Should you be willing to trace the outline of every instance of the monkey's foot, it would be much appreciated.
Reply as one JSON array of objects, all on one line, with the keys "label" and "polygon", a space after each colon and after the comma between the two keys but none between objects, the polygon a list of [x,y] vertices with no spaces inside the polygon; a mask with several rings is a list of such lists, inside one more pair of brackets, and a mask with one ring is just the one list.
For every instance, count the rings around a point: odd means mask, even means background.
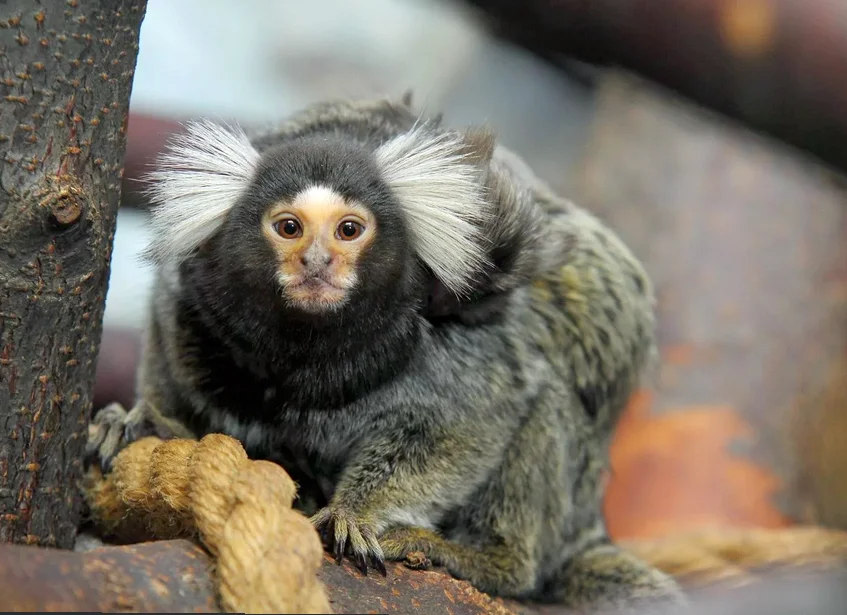
[{"label": "monkey's foot", "polygon": [[407,553],[404,562],[407,567],[413,570],[429,570],[432,566],[432,561],[421,551],[412,551],[414,552]]},{"label": "monkey's foot", "polygon": [[519,598],[526,597],[536,584],[534,569],[524,559],[515,555],[513,551],[501,546],[476,548],[454,542],[429,529],[404,526],[398,526],[385,531],[380,541],[387,559],[404,561],[405,566],[414,569],[421,569],[428,565],[444,566],[454,578],[468,581],[482,592],[506,597]]},{"label": "monkey's foot", "polygon": [[416,570],[427,570],[434,564],[443,566],[444,560],[438,555],[445,551],[446,541],[440,536],[434,532],[426,529],[402,526],[398,526],[390,529],[382,535],[380,542],[386,559],[403,562],[408,568]]},{"label": "monkey's foot", "polygon": [[615,545],[605,542],[578,554],[550,580],[548,588],[550,599],[574,609],[589,609],[593,611],[623,613],[681,613],[688,605],[688,598],[674,579]]},{"label": "monkey's foot", "polygon": [[373,523],[365,517],[356,515],[345,508],[331,505],[318,511],[310,520],[316,529],[325,537],[329,536],[336,562],[340,565],[346,552],[351,553],[357,567],[363,574],[367,576],[368,562],[383,576],[387,576],[382,549],[377,539]]},{"label": "monkey's foot", "polygon": [[[420,554],[429,559],[433,557],[439,560],[438,554],[446,549],[447,543],[443,538],[431,530],[405,526],[396,526],[386,531],[382,536],[380,542],[386,559],[398,561],[407,560],[411,554]],[[444,562],[436,561],[439,565]]]},{"label": "monkey's foot", "polygon": [[156,435],[164,440],[173,436],[172,432],[163,426],[159,429],[152,421],[148,420],[142,406],[137,406],[128,412],[120,403],[112,403],[98,411],[88,427],[88,439],[85,450],[85,464],[97,463],[104,472],[109,472],[116,455],[129,444],[148,435]]}]

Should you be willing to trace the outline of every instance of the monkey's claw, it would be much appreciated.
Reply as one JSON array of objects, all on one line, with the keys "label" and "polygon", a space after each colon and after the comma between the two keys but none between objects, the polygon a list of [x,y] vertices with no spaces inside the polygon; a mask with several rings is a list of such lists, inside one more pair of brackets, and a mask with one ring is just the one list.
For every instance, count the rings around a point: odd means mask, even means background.
[{"label": "monkey's claw", "polygon": [[125,445],[125,431],[129,414],[120,403],[112,403],[98,411],[88,427],[88,438],[85,450],[85,464],[98,463],[103,472],[108,472],[116,455]]},{"label": "monkey's claw", "polygon": [[103,472],[109,472],[115,457],[128,444],[155,431],[146,426],[145,415],[139,406],[128,411],[120,403],[112,403],[98,411],[88,427],[88,438],[85,450],[85,464],[97,463]]},{"label": "monkey's claw", "polygon": [[332,551],[337,563],[340,565],[346,552],[350,553],[358,569],[366,576],[369,564],[383,576],[387,576],[382,549],[377,539],[373,524],[365,518],[357,516],[342,508],[329,506],[322,509],[310,519],[313,525],[320,533],[331,537]]}]

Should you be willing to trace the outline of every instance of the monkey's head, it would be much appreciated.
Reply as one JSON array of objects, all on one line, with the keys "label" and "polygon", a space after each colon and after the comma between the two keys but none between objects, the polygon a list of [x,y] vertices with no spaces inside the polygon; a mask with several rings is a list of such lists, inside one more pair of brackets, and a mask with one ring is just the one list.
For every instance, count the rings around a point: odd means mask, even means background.
[{"label": "monkey's head", "polygon": [[385,304],[385,300],[402,294],[403,284],[415,264],[407,225],[399,200],[384,180],[370,152],[357,145],[338,140],[299,138],[272,148],[261,155],[249,185],[221,226],[218,243],[224,250],[238,251],[242,277],[251,278],[250,272],[261,272],[262,277],[252,281],[257,285],[270,283],[281,298],[286,311],[315,317],[351,307],[361,308],[363,302]]},{"label": "monkey's head", "polygon": [[[485,172],[494,146],[489,132],[447,132],[423,123],[378,144],[369,146],[340,134],[296,137],[259,152],[240,130],[202,121],[188,124],[186,131],[174,139],[152,178],[153,240],[146,254],[158,263],[206,260],[203,276],[214,277],[231,299],[241,295],[257,309],[285,312],[284,318],[320,318],[355,309],[357,314],[424,304],[431,279],[447,292],[459,297],[468,295],[488,265],[491,207],[485,196]],[[266,289],[278,302],[254,301]]]},{"label": "monkey's head", "polygon": [[[346,303],[361,277],[360,270],[368,259],[369,250],[381,230],[376,217],[366,205],[354,199],[346,198],[330,187],[317,185],[300,192],[292,198],[284,199],[267,209],[262,219],[262,231],[274,252],[277,280],[287,303],[306,312],[319,312],[337,309]],[[387,262],[398,256],[396,247],[388,245]]]}]

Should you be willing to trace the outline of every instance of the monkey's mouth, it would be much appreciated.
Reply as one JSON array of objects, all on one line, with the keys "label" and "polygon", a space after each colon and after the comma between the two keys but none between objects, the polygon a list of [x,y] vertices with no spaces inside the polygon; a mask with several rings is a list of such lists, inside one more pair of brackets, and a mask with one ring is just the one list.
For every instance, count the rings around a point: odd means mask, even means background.
[{"label": "monkey's mouth", "polygon": [[304,277],[289,285],[291,288],[312,292],[327,292],[332,291],[343,292],[345,289],[329,280],[325,276],[315,275]]},{"label": "monkey's mouth", "polygon": [[346,290],[322,276],[309,276],[288,283],[285,288],[285,294],[292,303],[310,312],[338,306],[346,300]]}]

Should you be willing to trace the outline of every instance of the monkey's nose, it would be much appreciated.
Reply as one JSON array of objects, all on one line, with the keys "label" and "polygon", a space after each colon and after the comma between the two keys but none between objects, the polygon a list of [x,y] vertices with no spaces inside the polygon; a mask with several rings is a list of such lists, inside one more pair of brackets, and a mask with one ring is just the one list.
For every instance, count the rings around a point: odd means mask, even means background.
[{"label": "monkey's nose", "polygon": [[301,255],[301,263],[305,266],[309,267],[329,265],[332,259],[332,255],[328,252],[324,251],[317,252],[313,251],[307,251]]}]

